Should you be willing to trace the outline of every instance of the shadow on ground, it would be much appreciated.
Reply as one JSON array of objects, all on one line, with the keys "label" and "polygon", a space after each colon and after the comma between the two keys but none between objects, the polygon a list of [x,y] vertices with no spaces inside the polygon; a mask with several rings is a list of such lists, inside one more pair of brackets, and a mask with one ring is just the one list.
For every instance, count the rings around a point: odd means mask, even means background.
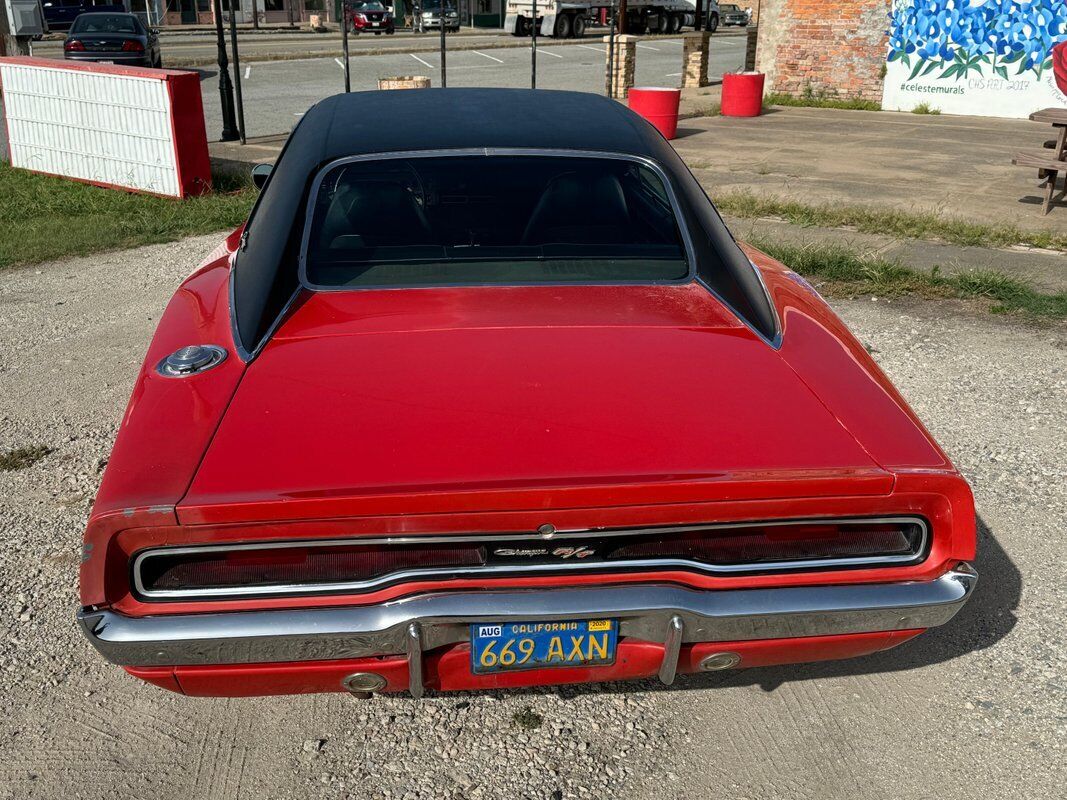
[{"label": "shadow on ground", "polygon": [[1005,637],[1017,623],[1015,612],[1022,594],[1022,575],[983,520],[978,521],[978,555],[973,563],[980,577],[973,596],[954,618],[944,626],[928,631],[896,648],[867,656],[845,660],[807,663],[678,676],[673,686],[665,686],[654,680],[592,684],[583,684],[510,690],[505,694],[556,694],[566,698],[587,694],[626,693],[637,691],[673,691],[757,685],[766,691],[772,691],[787,682],[909,670],[946,662],[971,652],[991,647]]}]

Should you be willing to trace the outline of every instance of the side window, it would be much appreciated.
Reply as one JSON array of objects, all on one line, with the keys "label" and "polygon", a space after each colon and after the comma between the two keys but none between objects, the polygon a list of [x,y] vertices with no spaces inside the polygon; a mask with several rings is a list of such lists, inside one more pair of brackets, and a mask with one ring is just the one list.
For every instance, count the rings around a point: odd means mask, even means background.
[{"label": "side window", "polygon": [[666,190],[661,180],[646,168],[639,169],[639,177],[643,188],[654,196],[663,204],[668,207],[670,205]]}]

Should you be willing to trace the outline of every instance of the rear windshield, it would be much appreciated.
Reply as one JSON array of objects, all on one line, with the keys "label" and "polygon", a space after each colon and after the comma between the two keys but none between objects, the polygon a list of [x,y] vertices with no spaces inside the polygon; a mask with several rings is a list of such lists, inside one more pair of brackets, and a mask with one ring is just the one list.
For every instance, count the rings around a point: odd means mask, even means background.
[{"label": "rear windshield", "polygon": [[324,175],[314,198],[303,252],[306,283],[314,287],[415,286],[478,284],[677,281],[689,277],[689,267],[672,205],[659,174],[640,162],[613,158],[546,156],[449,156],[350,162],[332,168]]},{"label": "rear windshield", "polygon": [[71,33],[110,33],[133,34],[139,33],[136,17],[125,14],[92,13],[80,15],[75,21],[71,29]]}]

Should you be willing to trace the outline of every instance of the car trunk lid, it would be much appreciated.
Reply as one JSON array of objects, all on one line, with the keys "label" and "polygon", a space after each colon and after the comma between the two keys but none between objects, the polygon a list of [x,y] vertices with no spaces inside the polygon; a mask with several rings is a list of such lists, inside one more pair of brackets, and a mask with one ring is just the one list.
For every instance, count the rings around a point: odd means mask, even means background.
[{"label": "car trunk lid", "polygon": [[551,508],[821,495],[838,492],[880,494],[890,491],[893,478],[881,470],[771,347],[697,284],[667,286],[479,287],[307,294],[246,373],[179,510],[187,522],[306,518],[394,513]]}]

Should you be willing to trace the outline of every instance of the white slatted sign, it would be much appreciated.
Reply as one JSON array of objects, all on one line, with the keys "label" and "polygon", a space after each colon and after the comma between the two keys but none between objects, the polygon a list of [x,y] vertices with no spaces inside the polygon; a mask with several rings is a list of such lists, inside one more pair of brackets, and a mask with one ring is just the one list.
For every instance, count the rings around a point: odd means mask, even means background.
[{"label": "white slatted sign", "polygon": [[103,72],[66,68],[59,61],[53,66],[40,66],[44,61],[36,58],[33,64],[0,62],[0,67],[11,164],[22,168],[107,185],[178,197],[182,194],[178,171],[171,100],[165,78],[143,77],[147,70],[114,70]]}]

